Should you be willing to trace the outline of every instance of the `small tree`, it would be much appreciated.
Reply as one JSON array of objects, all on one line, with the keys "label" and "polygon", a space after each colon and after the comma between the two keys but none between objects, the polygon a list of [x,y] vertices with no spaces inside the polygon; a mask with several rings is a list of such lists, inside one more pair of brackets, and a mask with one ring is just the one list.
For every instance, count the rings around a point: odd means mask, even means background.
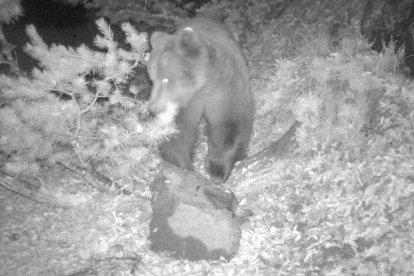
[{"label": "small tree", "polygon": [[114,40],[110,26],[101,18],[97,23],[100,33],[95,39],[94,44],[103,51],[94,51],[83,45],[75,49],[57,45],[48,46],[37,33],[33,25],[27,26],[27,33],[31,42],[25,46],[25,51],[40,62],[41,69],[33,69],[32,78],[0,76],[0,95],[2,102],[0,112],[0,151],[4,168],[11,174],[29,177],[34,177],[40,174],[42,168],[52,165],[57,162],[72,162],[79,165],[100,165],[110,170],[113,177],[124,177],[133,167],[148,168],[151,163],[147,160],[154,160],[151,149],[175,130],[172,123],[176,110],[172,107],[164,115],[152,120],[142,120],[146,106],[139,100],[127,96],[124,92],[135,67],[144,66],[148,48],[147,33],[138,34],[130,24],[124,22],[122,29],[126,35],[126,41],[131,47],[130,52],[120,48]]}]

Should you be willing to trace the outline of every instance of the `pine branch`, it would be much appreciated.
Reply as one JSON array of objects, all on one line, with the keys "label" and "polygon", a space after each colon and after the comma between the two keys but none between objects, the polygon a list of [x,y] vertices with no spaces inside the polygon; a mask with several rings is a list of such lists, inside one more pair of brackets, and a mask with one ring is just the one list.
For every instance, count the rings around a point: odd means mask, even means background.
[{"label": "pine branch", "polygon": [[[125,177],[132,169],[139,167],[143,172],[153,165],[147,160],[154,159],[154,147],[176,131],[174,124],[174,117],[177,111],[173,105],[166,114],[156,119],[143,121],[137,110],[145,110],[145,106],[142,102],[126,97],[123,92],[134,68],[144,64],[148,46],[147,35],[137,33],[130,24],[124,24],[123,28],[127,35],[127,42],[131,44],[132,52],[119,49],[109,25],[103,19],[96,21],[100,32],[94,42],[106,52],[95,52],[82,45],[76,49],[59,45],[47,45],[39,35],[33,25],[26,27],[30,42],[24,49],[32,56],[40,61],[43,70],[33,69],[33,80],[23,78],[15,79],[0,76],[4,84],[1,96],[7,100],[8,109],[0,110],[6,116],[0,119],[0,123],[7,126],[0,131],[5,138],[0,142],[4,149],[4,154],[16,156],[5,161],[5,167],[15,175],[34,177],[40,173],[43,166],[63,162],[80,162],[81,164],[111,168],[111,172],[115,178]],[[23,138],[13,130],[17,125],[20,132],[25,134]],[[98,100],[103,98],[110,100],[102,103]],[[21,139],[12,139],[11,134],[15,135]],[[62,94],[70,97],[63,100]]]}]

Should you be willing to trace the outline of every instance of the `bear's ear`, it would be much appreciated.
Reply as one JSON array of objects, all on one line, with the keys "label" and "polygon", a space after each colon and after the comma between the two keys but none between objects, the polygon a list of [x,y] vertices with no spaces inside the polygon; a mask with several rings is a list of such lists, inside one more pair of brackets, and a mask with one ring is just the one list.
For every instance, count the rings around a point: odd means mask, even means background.
[{"label": "bear's ear", "polygon": [[156,31],[151,36],[151,44],[153,48],[154,48],[162,47],[163,43],[164,45],[170,35],[167,34],[162,32]]},{"label": "bear's ear", "polygon": [[201,40],[195,31],[191,27],[188,27],[184,28],[179,37],[178,41],[178,45],[177,45],[179,50],[184,53],[185,56],[193,58],[196,58],[200,56],[202,52],[203,46],[203,44]]}]

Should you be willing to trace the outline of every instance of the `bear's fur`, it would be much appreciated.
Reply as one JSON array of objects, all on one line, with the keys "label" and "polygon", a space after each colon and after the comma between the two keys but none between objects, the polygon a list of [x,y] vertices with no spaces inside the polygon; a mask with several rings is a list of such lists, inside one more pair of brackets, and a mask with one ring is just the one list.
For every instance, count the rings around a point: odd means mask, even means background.
[{"label": "bear's fur", "polygon": [[207,125],[206,132],[208,139],[207,171],[213,176],[226,180],[230,174],[235,162],[245,157],[246,151],[251,137],[254,114],[254,101],[249,86],[248,68],[242,52],[232,35],[223,24],[210,18],[202,16],[197,16],[184,24],[172,35],[156,32],[151,37],[153,50],[148,63],[148,72],[153,83],[153,87],[148,105],[149,110],[155,114],[165,111],[168,103],[177,103],[180,109],[176,119],[180,133],[167,141],[160,146],[161,156],[167,161],[183,168],[193,169],[192,159],[195,145],[198,139],[198,127],[202,118],[206,120]]}]

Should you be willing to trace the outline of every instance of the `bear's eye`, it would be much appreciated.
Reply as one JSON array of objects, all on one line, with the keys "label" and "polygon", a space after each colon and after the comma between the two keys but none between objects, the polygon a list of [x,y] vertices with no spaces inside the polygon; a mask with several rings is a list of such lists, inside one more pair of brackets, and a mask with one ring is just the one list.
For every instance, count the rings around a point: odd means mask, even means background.
[{"label": "bear's eye", "polygon": [[161,81],[163,86],[167,88],[169,90],[174,89],[174,80],[169,78],[163,78]]}]

